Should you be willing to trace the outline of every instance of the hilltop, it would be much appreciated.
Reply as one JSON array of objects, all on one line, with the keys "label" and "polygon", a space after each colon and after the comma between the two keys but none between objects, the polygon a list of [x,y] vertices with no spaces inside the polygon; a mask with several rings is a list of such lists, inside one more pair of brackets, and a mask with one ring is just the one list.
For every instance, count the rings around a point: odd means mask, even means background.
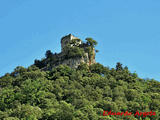
[{"label": "hilltop", "polygon": [[[50,50],[46,51],[45,58],[40,60],[35,60],[34,64],[26,68],[20,66],[16,67],[12,73],[7,73],[0,78],[0,119],[3,120],[100,120],[104,119],[117,120],[158,120],[160,115],[160,82],[156,81],[153,79],[149,80],[145,80],[141,78],[135,73],[130,72],[127,66],[123,66],[121,63],[117,62],[115,68],[106,67],[95,61],[95,56],[97,51],[94,47],[98,44],[93,38],[86,38],[86,43],[73,35],[69,34],[61,39],[61,53],[52,53]],[[102,116],[107,114],[103,111],[109,111],[119,114],[128,112],[133,114],[128,116],[123,114],[119,115]],[[146,112],[152,112],[156,113],[151,115]],[[140,112],[144,114],[138,114],[137,112]]]},{"label": "hilltop", "polygon": [[71,34],[62,37],[61,42],[61,52],[57,54],[58,53],[54,53],[54,55],[50,50],[46,51],[46,55],[45,53],[46,58],[41,60],[35,60],[35,61],[34,65],[40,68],[41,69],[46,70],[50,70],[55,67],[59,65],[66,65],[71,67],[72,68],[76,68],[82,63],[86,63],[87,65],[91,65],[95,63],[96,63],[95,58],[95,48],[94,48],[97,44],[97,42],[91,38],[86,38],[86,41],[88,42],[84,42],[80,39],[76,37]]}]

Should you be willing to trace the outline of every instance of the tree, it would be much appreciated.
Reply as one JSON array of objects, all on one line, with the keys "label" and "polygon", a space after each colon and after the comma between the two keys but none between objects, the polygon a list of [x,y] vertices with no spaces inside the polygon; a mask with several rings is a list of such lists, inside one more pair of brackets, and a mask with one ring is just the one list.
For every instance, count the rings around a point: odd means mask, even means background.
[{"label": "tree", "polygon": [[34,65],[40,69],[44,67],[46,65],[41,61],[36,59],[34,62]]},{"label": "tree", "polygon": [[9,86],[12,84],[13,80],[13,79],[8,72],[7,74],[6,74],[1,78],[0,79],[0,87],[4,87]]},{"label": "tree", "polygon": [[52,50],[47,50],[45,54],[46,58],[49,58],[54,54],[50,51]]},{"label": "tree", "polygon": [[84,49],[82,48],[80,48],[76,46],[72,47],[69,47],[65,48],[65,52],[66,56],[65,54],[66,58],[66,59],[78,57],[81,57],[85,55]]},{"label": "tree", "polygon": [[94,64],[89,67],[91,72],[100,74],[104,74],[106,70],[106,68],[102,65],[98,63]]},{"label": "tree", "polygon": [[87,72],[88,70],[89,72],[89,66],[85,63],[81,63],[78,67],[77,69],[83,71]]},{"label": "tree", "polygon": [[96,46],[98,44],[97,41],[96,41],[91,38],[86,38],[87,44],[88,45],[92,47],[92,48]]},{"label": "tree", "polygon": [[122,64],[119,62],[117,62],[116,67],[116,71],[122,71],[123,69]]},{"label": "tree", "polygon": [[57,105],[57,109],[55,113],[55,114],[52,115],[52,119],[59,120],[72,120],[74,116],[74,114],[73,114],[75,110],[74,111],[74,107],[70,104],[68,104],[68,103],[64,101],[60,101],[60,103],[58,107]]},{"label": "tree", "polygon": [[23,105],[16,106],[18,107],[14,109],[12,114],[17,117],[23,119],[32,120],[36,120],[41,118],[42,116],[42,111],[39,107],[35,107],[30,105],[21,104]]}]

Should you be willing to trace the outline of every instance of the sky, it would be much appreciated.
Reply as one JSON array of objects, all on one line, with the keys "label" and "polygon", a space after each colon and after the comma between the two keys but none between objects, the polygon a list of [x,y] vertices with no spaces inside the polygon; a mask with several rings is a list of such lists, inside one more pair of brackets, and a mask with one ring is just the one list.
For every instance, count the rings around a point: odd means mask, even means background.
[{"label": "sky", "polygon": [[0,76],[1,76],[8,72],[12,72],[16,66],[22,66],[27,67],[32,64],[33,64],[35,59],[42,59],[45,55],[46,50],[51,50],[53,53],[61,51],[60,42],[62,37],[70,33],[83,40],[88,37],[91,37],[98,42],[97,48],[99,51],[96,56],[96,61],[111,68],[115,67],[117,62],[121,62],[123,66],[127,66],[131,72],[136,72],[140,78],[155,78],[153,79],[160,81],[160,36],[160,0],[22,0],[0,0]]}]

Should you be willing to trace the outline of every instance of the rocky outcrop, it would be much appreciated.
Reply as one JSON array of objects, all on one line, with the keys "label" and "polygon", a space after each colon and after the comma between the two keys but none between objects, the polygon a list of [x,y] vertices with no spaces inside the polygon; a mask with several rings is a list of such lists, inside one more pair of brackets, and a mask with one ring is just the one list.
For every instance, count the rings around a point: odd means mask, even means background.
[{"label": "rocky outcrop", "polygon": [[[44,59],[41,61],[40,61],[44,67],[41,67],[42,70],[50,70],[55,67],[59,65],[67,65],[71,67],[72,68],[76,68],[82,63],[86,63],[87,65],[91,65],[95,63],[96,63],[95,58],[95,50],[94,48],[87,50],[88,45],[84,43],[82,45],[82,41],[78,38],[73,36],[73,35],[70,34],[66,36],[61,39],[61,49],[62,51],[60,53],[56,54],[57,53],[53,54],[51,52],[51,55],[45,59]],[[69,46],[69,48],[76,48],[76,51],[78,47],[78,49],[77,53],[78,55],[77,56],[73,55],[74,56],[72,57],[67,54],[70,54],[66,48],[67,47]],[[84,54],[82,56],[81,54],[79,55],[78,53],[81,52]],[[73,54],[75,53],[70,50],[69,52],[73,52],[71,53]],[[72,41],[75,40],[74,42]]]},{"label": "rocky outcrop", "polygon": [[59,61],[55,63],[56,62],[52,62],[51,64],[51,68],[55,67],[59,65],[66,65],[71,67],[72,68],[76,68],[82,63],[87,63],[85,64],[90,65],[96,63],[94,56],[93,58],[89,59],[88,52],[87,54],[86,52],[84,57],[76,57],[67,59],[63,59],[60,57],[63,57],[63,54],[58,55]]}]

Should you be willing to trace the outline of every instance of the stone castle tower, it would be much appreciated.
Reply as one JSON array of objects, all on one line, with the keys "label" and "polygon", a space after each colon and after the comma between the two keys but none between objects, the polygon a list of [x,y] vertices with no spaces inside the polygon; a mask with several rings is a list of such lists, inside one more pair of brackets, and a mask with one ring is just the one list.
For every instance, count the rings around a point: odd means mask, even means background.
[{"label": "stone castle tower", "polygon": [[[76,37],[71,34],[68,35],[63,37],[62,36],[61,43],[61,51],[63,51],[66,45],[70,43],[71,41],[75,39],[79,39],[81,41],[77,42],[77,44],[81,44],[83,42],[78,38]],[[69,44],[72,46],[74,44]]]}]

